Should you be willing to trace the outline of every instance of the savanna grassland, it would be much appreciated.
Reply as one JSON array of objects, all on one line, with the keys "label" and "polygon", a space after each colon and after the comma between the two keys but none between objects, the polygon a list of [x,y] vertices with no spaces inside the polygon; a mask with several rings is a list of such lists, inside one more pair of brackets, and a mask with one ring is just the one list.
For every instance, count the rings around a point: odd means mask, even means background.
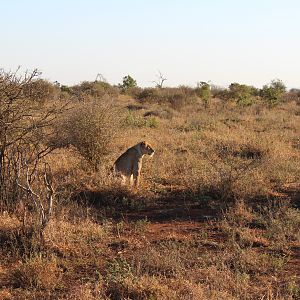
[{"label": "savanna grassland", "polygon": [[[117,87],[104,82],[86,82],[72,87],[62,86],[39,79],[35,73],[23,76],[3,72],[0,77],[1,123],[1,142],[0,299],[195,299],[256,299],[273,300],[300,299],[300,95],[298,90],[287,92],[281,82],[274,82],[260,90],[243,85],[233,84],[227,89],[217,88],[202,82],[195,88],[188,87],[168,88],[161,87],[142,89],[127,81]],[[109,170],[116,158],[128,148],[145,139],[157,150],[152,158],[144,157],[141,184],[138,190],[122,186]]]}]

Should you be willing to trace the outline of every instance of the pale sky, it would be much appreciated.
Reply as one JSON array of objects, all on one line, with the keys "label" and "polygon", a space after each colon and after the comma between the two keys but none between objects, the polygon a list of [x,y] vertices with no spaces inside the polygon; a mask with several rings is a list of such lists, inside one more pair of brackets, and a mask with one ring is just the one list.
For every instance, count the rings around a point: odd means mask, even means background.
[{"label": "pale sky", "polygon": [[260,87],[276,78],[283,80],[288,87],[300,88],[300,1],[293,0],[163,0],[31,0],[0,0],[0,68],[7,70],[14,70],[20,65],[23,70],[37,68],[43,72],[42,78],[70,85],[86,80],[93,81],[99,72],[113,85],[122,81],[122,77],[128,74],[135,78],[139,86],[152,86],[159,69],[167,79],[165,85],[174,86],[181,84],[195,86],[197,82],[210,80],[213,84],[226,86],[233,82],[248,84]]}]

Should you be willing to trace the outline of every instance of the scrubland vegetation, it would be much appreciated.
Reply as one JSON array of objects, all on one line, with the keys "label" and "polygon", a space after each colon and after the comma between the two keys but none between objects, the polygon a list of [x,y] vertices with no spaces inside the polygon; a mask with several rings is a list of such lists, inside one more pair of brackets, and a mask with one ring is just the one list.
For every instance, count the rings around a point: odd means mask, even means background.
[{"label": "scrubland vegetation", "polygon": [[[261,89],[233,82],[226,90],[201,81],[195,88],[184,86],[173,88],[158,86],[154,88],[139,88],[131,76],[125,76],[122,84],[115,87],[104,81],[86,82],[71,87],[53,84],[39,78],[38,73],[20,75],[3,71],[0,75],[0,245],[0,299],[219,299],[263,299],[274,300],[299,299],[300,293],[300,90],[287,91],[282,81],[275,80]],[[141,187],[138,191],[120,185],[109,171],[114,161],[126,148],[146,139],[156,151],[154,158],[144,158]]]}]

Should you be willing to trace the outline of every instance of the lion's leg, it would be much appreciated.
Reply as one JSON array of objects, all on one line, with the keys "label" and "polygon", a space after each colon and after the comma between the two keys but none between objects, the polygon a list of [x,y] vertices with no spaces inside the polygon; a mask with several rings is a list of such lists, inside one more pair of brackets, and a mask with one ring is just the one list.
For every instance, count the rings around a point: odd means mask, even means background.
[{"label": "lion's leg", "polygon": [[139,186],[140,176],[139,174],[135,174],[133,177],[133,186],[136,188]]},{"label": "lion's leg", "polygon": [[138,167],[134,170],[133,175],[133,185],[136,189],[139,185],[140,179],[140,168]]},{"label": "lion's leg", "polygon": [[133,186],[134,182],[133,174],[131,174],[129,178],[130,187],[131,186]]},{"label": "lion's leg", "polygon": [[124,175],[122,175],[121,178],[121,185],[126,185],[127,177]]}]

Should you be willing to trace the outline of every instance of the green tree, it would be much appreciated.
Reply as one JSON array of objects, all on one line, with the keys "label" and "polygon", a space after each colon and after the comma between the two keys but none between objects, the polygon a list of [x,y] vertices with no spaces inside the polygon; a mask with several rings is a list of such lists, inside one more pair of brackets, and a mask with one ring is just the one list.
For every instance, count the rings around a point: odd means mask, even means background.
[{"label": "green tree", "polygon": [[211,91],[209,83],[205,82],[198,82],[197,85],[196,92],[199,97],[203,100],[206,109],[208,107],[211,99]]},{"label": "green tree", "polygon": [[125,93],[128,89],[133,88],[137,86],[137,83],[135,79],[134,79],[129,75],[125,76],[123,78],[122,84],[120,84],[121,89],[122,89]]},{"label": "green tree", "polygon": [[237,103],[243,106],[247,106],[253,104],[254,100],[254,96],[257,94],[257,90],[254,87],[242,84],[236,83],[231,83],[229,87],[230,98],[231,98],[235,99]]},{"label": "green tree", "polygon": [[260,95],[265,102],[271,107],[276,105],[279,104],[282,98],[282,97],[286,91],[286,87],[282,81],[278,79],[274,80],[273,79],[269,85],[264,85],[262,89],[260,91]]}]

